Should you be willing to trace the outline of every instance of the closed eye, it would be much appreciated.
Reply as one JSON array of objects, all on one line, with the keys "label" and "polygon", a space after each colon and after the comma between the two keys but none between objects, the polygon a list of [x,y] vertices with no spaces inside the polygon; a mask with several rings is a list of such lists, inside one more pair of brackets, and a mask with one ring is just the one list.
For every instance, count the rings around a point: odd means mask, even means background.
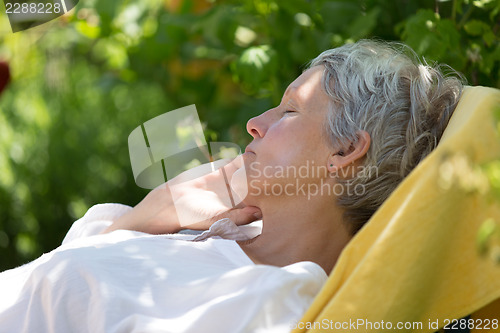
[{"label": "closed eye", "polygon": [[287,114],[295,113],[297,111],[287,110],[283,112],[282,116],[286,115]]}]

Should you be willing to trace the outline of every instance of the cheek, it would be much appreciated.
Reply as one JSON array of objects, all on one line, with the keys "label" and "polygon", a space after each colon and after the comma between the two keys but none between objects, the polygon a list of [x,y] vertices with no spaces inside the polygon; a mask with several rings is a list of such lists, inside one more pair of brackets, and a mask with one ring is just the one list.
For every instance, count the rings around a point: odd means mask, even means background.
[{"label": "cheek", "polygon": [[297,152],[303,151],[303,142],[299,135],[298,130],[293,128],[294,127],[285,128],[276,127],[266,133],[266,138],[268,143],[266,148],[262,155],[267,161],[273,165],[287,165],[293,162],[297,157]]},{"label": "cheek", "polygon": [[263,148],[258,154],[256,159],[260,164],[261,170],[265,165],[274,166],[299,166],[304,165],[309,162],[309,166],[313,161],[316,163],[325,163],[329,150],[325,141],[322,135],[322,129],[319,123],[298,122],[294,122],[295,119],[290,119],[288,123],[277,124],[277,126],[271,127],[266,134],[265,141]]}]

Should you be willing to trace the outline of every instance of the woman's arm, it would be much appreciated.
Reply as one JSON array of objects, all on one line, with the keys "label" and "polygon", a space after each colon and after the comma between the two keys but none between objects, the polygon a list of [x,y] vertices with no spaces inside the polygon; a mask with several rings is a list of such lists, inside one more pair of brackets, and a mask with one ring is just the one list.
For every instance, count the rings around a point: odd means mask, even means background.
[{"label": "woman's arm", "polygon": [[242,202],[234,207],[228,202],[230,180],[235,171],[241,167],[241,161],[235,160],[224,167],[203,176],[190,180],[185,181],[185,173],[154,189],[137,205],[130,211],[113,222],[103,233],[109,232],[120,229],[134,230],[153,234],[176,233],[183,229],[206,230],[216,221],[223,218],[228,218],[238,225],[247,224],[262,217],[259,207],[245,206]]}]

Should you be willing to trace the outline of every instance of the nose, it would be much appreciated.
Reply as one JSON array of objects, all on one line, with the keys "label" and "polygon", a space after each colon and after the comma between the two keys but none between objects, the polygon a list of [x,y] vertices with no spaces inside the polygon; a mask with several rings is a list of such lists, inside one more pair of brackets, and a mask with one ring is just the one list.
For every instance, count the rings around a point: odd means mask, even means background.
[{"label": "nose", "polygon": [[251,118],[247,123],[246,127],[247,131],[254,139],[257,138],[262,138],[265,134],[267,132],[266,115],[269,111],[266,111],[258,116]]}]

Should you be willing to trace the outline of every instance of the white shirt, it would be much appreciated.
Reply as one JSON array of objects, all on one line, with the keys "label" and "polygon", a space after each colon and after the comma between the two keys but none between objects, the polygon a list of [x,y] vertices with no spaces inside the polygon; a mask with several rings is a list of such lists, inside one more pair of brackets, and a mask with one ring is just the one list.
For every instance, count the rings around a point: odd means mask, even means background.
[{"label": "white shirt", "polygon": [[107,204],[92,207],[83,218],[74,223],[60,247],[23,266],[0,273],[0,331],[8,332],[197,332],[289,332],[293,324],[300,319],[328,277],[319,265],[311,262],[301,262],[281,268],[253,263],[234,240],[224,239],[220,237],[249,238],[248,232],[226,219],[219,221],[201,235],[153,235],[124,230],[98,235],[112,220],[132,208],[123,205]]}]

